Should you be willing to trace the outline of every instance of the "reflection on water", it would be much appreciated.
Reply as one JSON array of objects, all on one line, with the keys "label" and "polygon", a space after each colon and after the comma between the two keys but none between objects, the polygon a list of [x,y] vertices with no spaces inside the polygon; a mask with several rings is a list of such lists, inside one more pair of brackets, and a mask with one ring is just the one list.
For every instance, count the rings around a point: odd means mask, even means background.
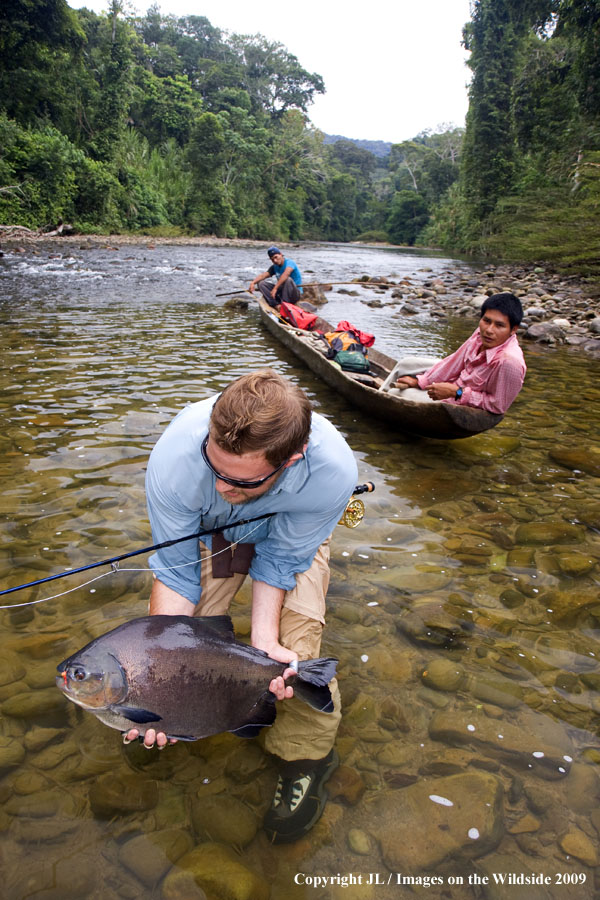
[{"label": "reflection on water", "polygon": [[[0,478],[0,572],[2,589],[149,544],[143,485],[145,461],[162,429],[183,404],[208,396],[250,368],[268,364],[304,386],[319,410],[334,420],[357,454],[360,478],[377,484],[361,527],[334,533],[329,623],[324,651],[338,656],[345,712],[338,743],[343,765],[331,781],[327,813],[308,838],[290,847],[270,847],[258,826],[274,789],[275,771],[257,744],[225,735],[157,753],[120,745],[119,735],[67,702],[54,686],[54,665],[95,636],[144,612],[150,583],[142,557],[93,582],[104,569],[75,577],[87,586],[47,602],[0,613],[0,819],[6,898],[40,898],[203,897],[189,872],[196,871],[210,896],[252,897],[381,898],[409,895],[401,876],[439,879],[426,890],[429,897],[591,897],[600,887],[598,849],[600,778],[598,773],[600,509],[600,364],[569,353],[525,346],[529,371],[524,390],[504,422],[494,431],[463,441],[445,443],[412,439],[367,418],[331,392],[259,326],[255,312],[229,312],[213,294],[246,284],[262,264],[259,251],[180,247],[152,251],[145,247],[8,258],[1,272]],[[377,347],[447,353],[470,331],[469,323],[395,319],[384,340],[385,312],[334,292],[325,312],[329,319],[346,318],[378,334]],[[340,282],[362,272],[400,276],[428,266],[440,272],[450,261],[347,248],[317,247],[295,253],[303,268]],[[14,603],[57,595],[72,585],[65,579],[3,598]],[[247,593],[232,608],[238,634],[248,635]],[[515,873],[541,882],[495,884],[494,873]],[[341,878],[315,888],[305,879],[320,874]],[[350,890],[342,886],[350,872],[356,877]],[[369,873],[379,873],[380,884],[368,884]]]}]

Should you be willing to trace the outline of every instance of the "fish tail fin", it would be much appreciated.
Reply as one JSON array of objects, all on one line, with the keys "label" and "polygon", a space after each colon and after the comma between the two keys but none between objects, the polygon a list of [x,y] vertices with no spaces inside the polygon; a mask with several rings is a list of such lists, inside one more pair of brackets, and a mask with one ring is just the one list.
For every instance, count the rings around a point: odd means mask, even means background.
[{"label": "fish tail fin", "polygon": [[333,711],[334,707],[328,684],[335,677],[338,660],[334,658],[320,658],[298,662],[298,676],[293,680],[294,694],[316,710],[329,713]]}]

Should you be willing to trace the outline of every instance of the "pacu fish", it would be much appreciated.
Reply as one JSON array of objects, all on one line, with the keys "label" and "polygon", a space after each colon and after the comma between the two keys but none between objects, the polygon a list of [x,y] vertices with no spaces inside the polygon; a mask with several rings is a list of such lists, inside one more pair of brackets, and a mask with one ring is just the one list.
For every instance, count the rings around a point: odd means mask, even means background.
[{"label": "pacu fish", "polygon": [[[245,737],[253,736],[263,727],[272,724],[276,716],[275,696],[267,689],[272,679],[282,674],[288,666],[271,658],[264,652],[236,640],[229,616],[199,617],[157,615],[134,619],[97,638],[58,665],[57,686],[70,700],[94,714],[105,724],[123,732],[135,727],[143,735],[149,727],[170,737],[191,741],[226,731]],[[298,662],[298,674],[287,681],[294,686],[294,694],[314,708],[324,712],[332,712],[333,704],[328,684],[335,675],[337,660],[331,657]]]}]

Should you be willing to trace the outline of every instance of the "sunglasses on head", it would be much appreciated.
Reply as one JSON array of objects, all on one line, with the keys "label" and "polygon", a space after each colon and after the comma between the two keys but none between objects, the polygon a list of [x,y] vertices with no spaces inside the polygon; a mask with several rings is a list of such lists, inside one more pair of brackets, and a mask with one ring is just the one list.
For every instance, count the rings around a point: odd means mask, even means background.
[{"label": "sunglasses on head", "polygon": [[286,466],[289,460],[286,460],[268,474],[261,478],[256,480],[241,480],[225,476],[218,472],[211,463],[207,453],[207,447],[209,436],[208,433],[201,445],[201,451],[202,457],[207,466],[215,477],[229,485],[235,487],[250,489],[259,487],[268,481],[274,475]]}]

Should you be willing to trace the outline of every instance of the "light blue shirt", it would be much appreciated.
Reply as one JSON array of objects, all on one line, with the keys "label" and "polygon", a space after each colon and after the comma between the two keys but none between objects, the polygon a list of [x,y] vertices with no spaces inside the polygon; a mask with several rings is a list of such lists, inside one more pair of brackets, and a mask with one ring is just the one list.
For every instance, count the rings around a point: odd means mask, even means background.
[{"label": "light blue shirt", "polygon": [[[275,512],[274,517],[248,525],[229,528],[223,533],[227,540],[254,543],[255,551],[249,573],[251,578],[288,591],[295,587],[295,575],[309,568],[320,545],[333,531],[356,484],[357,468],[352,451],[332,424],[317,413],[312,413],[312,428],[305,457],[284,470],[269,491],[249,503],[230,505],[215,489],[215,477],[202,460],[200,447],[208,431],[210,415],[216,396],[187,407],[179,413],[157,442],[150,456],[146,479],[147,504],[155,544],[269,512]],[[156,551],[148,563],[161,582],[195,604],[201,596],[198,538]],[[201,538],[210,547],[211,538]]]},{"label": "light blue shirt", "polygon": [[275,275],[278,278],[284,272],[286,268],[291,268],[292,270],[289,276],[298,288],[300,293],[303,293],[302,286],[302,277],[299,269],[295,261],[284,257],[284,261],[283,265],[279,266],[273,263],[268,270],[268,271],[271,276]]}]

